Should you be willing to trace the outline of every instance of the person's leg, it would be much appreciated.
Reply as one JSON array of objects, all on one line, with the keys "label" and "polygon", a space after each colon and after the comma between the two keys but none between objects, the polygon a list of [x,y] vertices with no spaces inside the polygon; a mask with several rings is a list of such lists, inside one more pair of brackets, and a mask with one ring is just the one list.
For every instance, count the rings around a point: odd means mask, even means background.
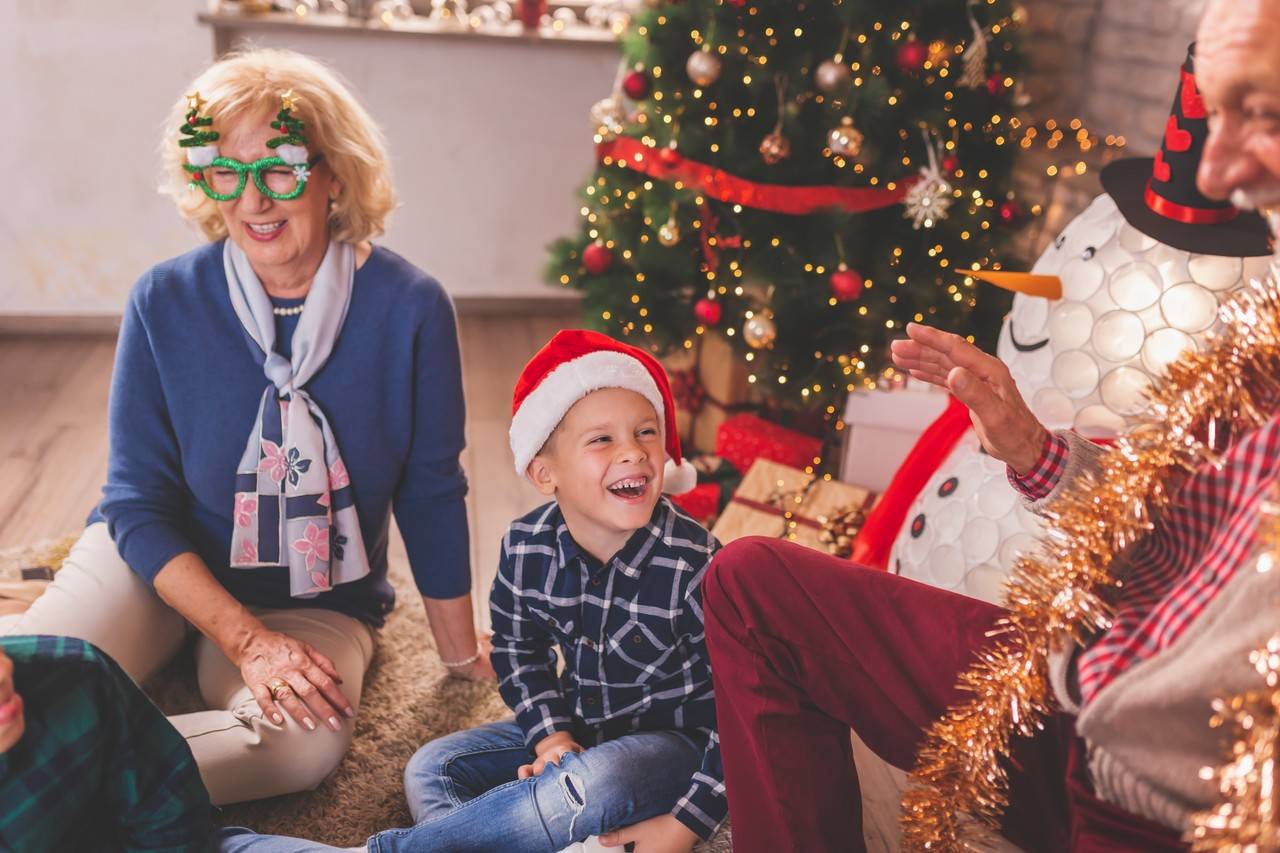
[{"label": "person's leg", "polygon": [[[266,720],[239,672],[212,642],[202,637],[196,646],[196,666],[201,693],[211,710],[172,717],[171,722],[188,741],[215,806],[314,789],[336,768],[348,750],[354,732],[354,720],[342,717],[340,730],[335,732],[322,723],[310,732],[286,714],[282,726]],[[342,690],[358,713],[363,679],[373,653],[373,633],[363,623],[339,612],[317,609],[263,610],[256,613],[266,627],[310,644],[333,661],[343,679]]]},{"label": "person's leg", "polygon": [[[475,796],[470,796],[493,770],[494,758],[484,755],[478,772],[457,758],[445,765],[450,776],[459,805],[437,817],[429,817],[412,828],[379,833],[369,840],[369,850],[375,853],[448,850],[452,853],[555,853],[575,842],[670,811],[687,790],[693,774],[700,765],[705,745],[700,739],[676,732],[662,731],[631,734],[579,753],[563,756],[560,766],[547,765],[540,776],[503,783]],[[495,744],[502,735],[493,730]]]},{"label": "person's leg", "polygon": [[[991,605],[851,563],[800,546],[771,539],[748,538],[731,543],[716,556],[702,587],[727,787],[737,853],[824,850],[832,853],[863,850],[860,791],[851,753],[850,727],[881,757],[898,768],[910,769],[923,731],[963,695],[954,688],[958,674],[974,660],[974,651],[989,642],[986,633],[1003,611]],[[1040,816],[1042,838],[1060,835],[1056,815]],[[1035,850],[1056,849],[1053,841]]]},{"label": "person's leg", "polygon": [[165,604],[141,578],[131,571],[118,552],[104,522],[89,525],[71,549],[63,565],[45,591],[17,620],[6,620],[4,633],[8,635],[54,635],[75,637],[91,643],[113,658],[137,683],[143,683],[179,651],[189,626],[181,615]]},{"label": "person's leg", "polygon": [[360,853],[367,849],[362,845],[358,847],[340,848],[305,839],[286,836],[262,835],[244,827],[226,827],[215,833],[210,845],[210,850],[214,853]]},{"label": "person's leg", "polygon": [[407,804],[416,824],[448,814],[462,804],[515,779],[520,766],[532,760],[521,729],[512,719],[449,734],[426,743],[411,757],[404,770],[404,788]]}]

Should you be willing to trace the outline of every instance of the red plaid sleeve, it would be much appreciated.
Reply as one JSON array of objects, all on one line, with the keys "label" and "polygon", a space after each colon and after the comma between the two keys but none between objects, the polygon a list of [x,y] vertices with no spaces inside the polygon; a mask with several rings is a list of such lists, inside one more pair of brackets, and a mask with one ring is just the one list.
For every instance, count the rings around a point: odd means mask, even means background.
[{"label": "red plaid sleeve", "polygon": [[1033,500],[1040,500],[1050,493],[1061,477],[1065,469],[1069,450],[1067,440],[1049,431],[1046,437],[1040,458],[1025,475],[1020,476],[1010,467],[1006,473],[1012,486],[1027,498]]}]

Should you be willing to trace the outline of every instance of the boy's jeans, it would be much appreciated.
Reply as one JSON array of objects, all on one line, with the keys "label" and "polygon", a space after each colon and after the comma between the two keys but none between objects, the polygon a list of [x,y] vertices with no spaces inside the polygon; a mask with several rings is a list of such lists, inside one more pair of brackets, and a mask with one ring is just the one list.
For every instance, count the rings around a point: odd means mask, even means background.
[{"label": "boy's jeans", "polygon": [[[533,760],[518,725],[510,720],[455,733],[427,743],[411,758],[404,772],[406,798],[416,825],[409,829],[383,831],[368,840],[369,853],[556,853],[576,842],[671,811],[687,790],[702,760],[706,738],[675,731],[638,732],[562,758],[560,766],[548,764],[539,776],[517,781],[517,768]],[[262,836],[239,828],[223,830],[215,847],[224,853],[298,853],[336,849],[312,842],[276,836]]]},{"label": "boy's jeans", "polygon": [[517,781],[517,769],[532,760],[521,729],[514,721],[504,721],[452,734],[428,743],[411,758],[405,770],[405,794],[416,824],[412,829],[384,831],[368,839],[370,853],[433,853],[438,850],[453,853],[555,853],[575,842],[669,812],[686,792],[703,758],[705,739],[676,731],[643,732],[627,735],[562,759],[559,767],[548,763],[539,776]]}]

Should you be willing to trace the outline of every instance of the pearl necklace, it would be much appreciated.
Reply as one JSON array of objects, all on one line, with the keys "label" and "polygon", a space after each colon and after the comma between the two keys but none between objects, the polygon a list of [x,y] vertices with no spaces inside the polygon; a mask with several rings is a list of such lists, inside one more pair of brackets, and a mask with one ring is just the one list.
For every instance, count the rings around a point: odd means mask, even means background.
[{"label": "pearl necklace", "polygon": [[283,307],[273,306],[272,311],[274,315],[283,317],[296,316],[302,314],[305,304],[288,307]]}]

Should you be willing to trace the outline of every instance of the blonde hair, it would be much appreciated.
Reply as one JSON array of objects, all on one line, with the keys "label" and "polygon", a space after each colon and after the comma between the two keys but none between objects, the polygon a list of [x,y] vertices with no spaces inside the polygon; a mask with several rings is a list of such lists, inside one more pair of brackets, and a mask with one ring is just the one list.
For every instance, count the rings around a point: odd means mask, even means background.
[{"label": "blonde hair", "polygon": [[[291,89],[297,98],[294,114],[304,121],[310,156],[321,154],[341,186],[341,192],[330,207],[328,219],[331,237],[342,242],[356,243],[383,234],[387,218],[396,205],[383,133],[334,71],[315,59],[290,50],[259,48],[236,52],[212,64],[184,89],[184,93],[198,92],[208,102],[204,113],[213,119],[212,131],[224,131],[237,121],[280,110],[282,92]],[[227,229],[216,203],[202,192],[189,190],[189,175],[182,169],[187,156],[178,143],[188,104],[185,96],[174,103],[165,125],[161,146],[162,176],[159,191],[173,199],[182,217],[197,224],[211,241],[227,236]]]}]

